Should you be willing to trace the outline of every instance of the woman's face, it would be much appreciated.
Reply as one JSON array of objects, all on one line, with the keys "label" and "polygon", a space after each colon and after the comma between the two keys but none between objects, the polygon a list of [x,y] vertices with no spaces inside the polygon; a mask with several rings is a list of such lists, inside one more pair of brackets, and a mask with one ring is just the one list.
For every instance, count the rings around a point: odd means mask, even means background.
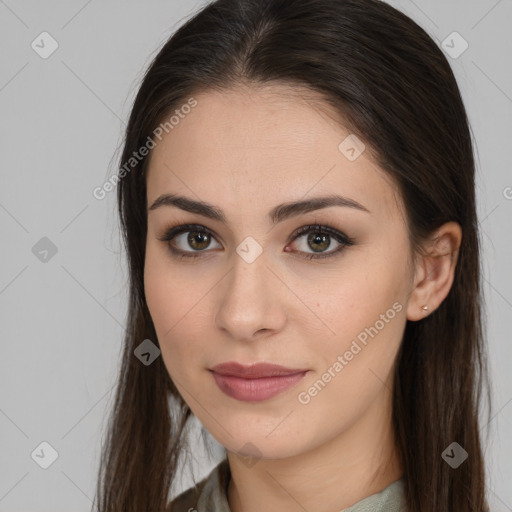
[{"label": "woman's face", "polygon": [[[145,293],[166,368],[186,402],[203,425],[229,451],[267,458],[283,458],[303,453],[358,429],[362,436],[374,436],[391,404],[392,368],[404,330],[413,277],[409,242],[400,197],[386,175],[370,160],[369,149],[362,150],[324,105],[323,111],[298,97],[297,90],[275,85],[267,89],[241,89],[195,95],[196,104],[153,148],[147,178],[148,222],[145,268]],[[288,377],[253,379],[220,376],[210,369],[226,361],[249,365],[262,361],[304,371]],[[167,194],[209,204],[218,218],[163,201],[151,210],[156,200]],[[285,206],[328,196],[341,196],[361,207],[335,205],[297,208]],[[170,242],[162,241],[169,228],[185,224],[200,225],[177,234]],[[323,227],[320,233],[293,234],[301,227],[318,224]],[[353,241],[344,246],[343,238]]]}]

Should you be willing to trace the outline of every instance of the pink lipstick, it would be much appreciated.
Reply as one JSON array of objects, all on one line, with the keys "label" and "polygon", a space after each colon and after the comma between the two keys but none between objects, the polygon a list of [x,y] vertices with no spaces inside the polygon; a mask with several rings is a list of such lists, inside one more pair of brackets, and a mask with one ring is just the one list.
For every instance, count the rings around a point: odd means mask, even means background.
[{"label": "pink lipstick", "polygon": [[227,395],[238,400],[256,402],[271,398],[283,392],[298,383],[305,375],[309,369],[293,369],[269,363],[256,363],[248,366],[233,362],[218,364],[210,369],[215,381],[220,389]]}]

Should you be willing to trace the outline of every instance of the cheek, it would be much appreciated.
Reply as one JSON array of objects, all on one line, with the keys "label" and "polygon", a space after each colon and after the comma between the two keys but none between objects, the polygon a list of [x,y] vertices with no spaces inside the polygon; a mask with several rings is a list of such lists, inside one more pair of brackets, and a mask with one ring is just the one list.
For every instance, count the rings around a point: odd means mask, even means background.
[{"label": "cheek", "polygon": [[404,293],[403,278],[395,268],[379,266],[378,262],[374,262],[350,268],[350,272],[344,272],[338,275],[333,273],[328,281],[320,288],[315,291],[316,296],[313,304],[316,308],[316,313],[326,327],[327,338],[346,340],[355,336],[366,327],[372,325],[379,320],[381,314],[385,314],[389,310],[389,316],[394,317],[398,305],[393,310],[393,304],[399,302],[403,307]]},{"label": "cheek", "polygon": [[155,327],[158,334],[163,328],[165,318],[169,324],[168,329],[172,324],[169,315],[174,309],[173,287],[170,286],[170,280],[168,274],[164,271],[161,259],[156,257],[155,252],[149,245],[146,250],[146,255],[144,271],[144,286],[146,302]]},{"label": "cheek", "polygon": [[[338,355],[344,358],[344,370],[338,374],[345,373],[345,378],[358,379],[367,375],[370,368],[378,375],[385,375],[392,365],[401,340],[406,321],[405,304],[407,276],[404,270],[406,266],[404,261],[386,259],[377,254],[373,256],[361,257],[357,265],[351,266],[350,271],[337,276],[333,275],[329,283],[325,283],[321,292],[317,292],[317,315],[329,329],[325,329],[326,335],[318,338],[315,342],[315,351],[320,355],[325,368],[319,368],[321,374],[338,361]],[[345,380],[338,377],[337,382]]]},{"label": "cheek", "polygon": [[179,374],[187,362],[190,370],[189,360],[201,365],[204,351],[205,335],[205,324],[208,320],[207,301],[205,295],[210,287],[205,281],[195,278],[187,272],[179,271],[177,266],[173,266],[170,262],[154,251],[148,250],[144,272],[144,284],[146,301],[157,335],[165,365],[171,375]]},{"label": "cheek", "polygon": [[[184,271],[180,271],[180,267],[173,263],[170,257],[166,255],[162,248],[149,243],[147,247],[144,272],[144,286],[147,305],[158,333],[171,335],[173,327],[182,319],[191,308],[194,300],[194,286]],[[161,341],[165,343],[165,336]]]},{"label": "cheek", "polygon": [[[348,428],[385,389],[386,382],[391,375],[394,361],[401,341],[406,320],[405,307],[398,288],[392,281],[392,273],[388,272],[378,279],[366,275],[354,273],[335,291],[330,294],[326,303],[337,305],[324,310],[326,324],[335,332],[319,337],[309,348],[310,353],[314,353],[316,361],[315,370],[309,379],[297,390],[296,398],[317,428],[325,429],[325,410],[329,407],[331,423],[328,435],[334,435],[339,428]],[[339,403],[340,407],[330,405]]]}]

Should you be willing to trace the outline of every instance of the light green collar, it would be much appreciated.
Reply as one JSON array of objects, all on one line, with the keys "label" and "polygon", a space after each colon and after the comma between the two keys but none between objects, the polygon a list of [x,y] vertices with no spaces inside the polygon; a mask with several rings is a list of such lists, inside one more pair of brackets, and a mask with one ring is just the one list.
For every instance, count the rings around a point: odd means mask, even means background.
[{"label": "light green collar", "polygon": [[[195,486],[182,493],[170,503],[167,512],[187,512],[191,509],[200,512],[231,512],[227,497],[228,486],[231,475],[228,460],[224,458],[210,473],[210,474]],[[404,497],[404,479],[398,479],[380,492],[369,496],[341,512],[401,512],[405,510]]]}]

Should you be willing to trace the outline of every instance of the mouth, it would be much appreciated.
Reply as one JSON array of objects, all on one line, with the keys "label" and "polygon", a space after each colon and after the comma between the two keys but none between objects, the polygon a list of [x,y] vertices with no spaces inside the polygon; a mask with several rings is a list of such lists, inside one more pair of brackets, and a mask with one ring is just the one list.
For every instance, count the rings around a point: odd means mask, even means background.
[{"label": "mouth", "polygon": [[229,396],[242,401],[257,402],[269,399],[289,389],[300,382],[309,370],[307,369],[297,369],[287,368],[280,365],[265,363],[258,363],[246,366],[233,362],[220,364],[210,369],[210,370],[219,389]]}]

